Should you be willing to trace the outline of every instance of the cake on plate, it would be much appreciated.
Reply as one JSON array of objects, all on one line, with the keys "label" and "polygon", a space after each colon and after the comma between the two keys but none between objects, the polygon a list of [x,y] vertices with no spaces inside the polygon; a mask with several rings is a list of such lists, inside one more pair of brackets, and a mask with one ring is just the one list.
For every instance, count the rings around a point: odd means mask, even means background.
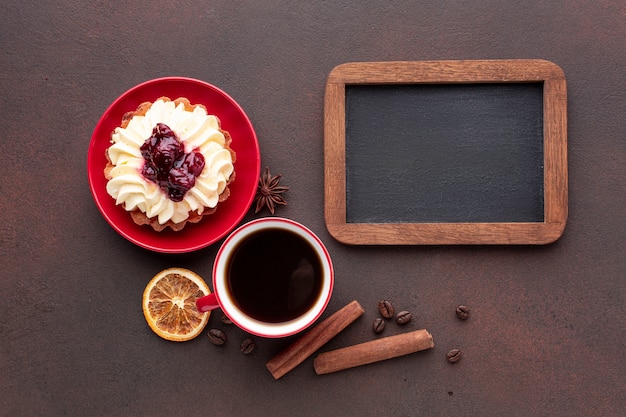
[{"label": "cake on plate", "polygon": [[200,104],[191,104],[188,99],[182,97],[172,100],[165,96],[154,101],[143,103],[123,116],[121,123],[111,134],[111,145],[106,151],[107,165],[103,171],[108,181],[106,188],[109,195],[128,212],[137,225],[149,225],[158,232],[168,228],[179,232],[189,223],[196,223],[214,212],[219,204],[225,201],[230,195],[229,185],[235,178],[234,163],[237,156],[230,146],[232,139],[228,131],[222,130],[218,116],[208,114],[206,107]]}]

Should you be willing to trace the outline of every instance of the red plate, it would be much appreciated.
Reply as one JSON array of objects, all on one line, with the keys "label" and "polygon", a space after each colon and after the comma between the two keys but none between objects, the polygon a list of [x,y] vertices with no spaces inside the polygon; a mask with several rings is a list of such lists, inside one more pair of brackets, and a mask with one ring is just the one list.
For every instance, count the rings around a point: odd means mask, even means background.
[{"label": "red plate", "polygon": [[[260,171],[260,153],[257,138],[250,120],[240,106],[224,92],[208,83],[194,79],[179,77],[166,77],[145,82],[130,89],[114,101],[101,117],[94,130],[88,153],[88,179],[95,202],[107,222],[123,237],[140,246],[150,250],[166,253],[178,253],[189,252],[203,248],[222,238],[239,224],[251,206],[257,187]],[[179,97],[187,97],[192,104],[204,104],[209,114],[214,114],[220,119],[222,128],[230,133],[232,137],[231,147],[236,153],[236,161],[234,165],[236,177],[229,187],[231,192],[230,197],[224,202],[219,204],[216,212],[196,224],[188,224],[182,231],[174,232],[169,229],[157,233],[149,226],[139,226],[134,223],[129,213],[120,206],[116,206],[114,200],[106,191],[106,179],[103,172],[107,162],[104,151],[110,146],[111,132],[121,124],[122,117],[126,112],[135,110],[139,104],[148,101],[152,102],[163,96],[167,96],[173,100]]]}]

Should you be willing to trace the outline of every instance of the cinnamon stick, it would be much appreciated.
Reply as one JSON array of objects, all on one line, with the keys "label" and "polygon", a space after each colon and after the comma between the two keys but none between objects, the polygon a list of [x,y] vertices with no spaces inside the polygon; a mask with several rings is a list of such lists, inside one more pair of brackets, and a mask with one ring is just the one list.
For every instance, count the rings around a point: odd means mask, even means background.
[{"label": "cinnamon stick", "polygon": [[432,336],[428,331],[423,329],[407,333],[387,337],[351,346],[319,354],[314,361],[315,372],[319,375],[326,374],[371,363],[393,358],[428,349],[433,348],[434,344]]},{"label": "cinnamon stick", "polygon": [[336,312],[304,334],[290,345],[267,362],[266,366],[275,379],[279,379],[302,362],[345,328],[364,313],[362,306],[356,301],[353,301]]}]

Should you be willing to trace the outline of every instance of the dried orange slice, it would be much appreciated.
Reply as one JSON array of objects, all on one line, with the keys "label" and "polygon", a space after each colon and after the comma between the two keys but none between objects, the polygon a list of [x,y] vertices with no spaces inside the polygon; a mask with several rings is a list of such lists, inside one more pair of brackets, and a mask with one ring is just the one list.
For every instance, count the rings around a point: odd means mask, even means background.
[{"label": "dried orange slice", "polygon": [[143,313],[148,324],[153,331],[162,338],[173,341],[186,341],[194,338],[201,333],[208,321],[210,312],[201,313],[197,311],[195,303],[196,299],[210,293],[210,289],[202,278],[194,272],[187,269],[175,267],[166,269],[155,275],[147,285],[144,291],[142,302]]}]

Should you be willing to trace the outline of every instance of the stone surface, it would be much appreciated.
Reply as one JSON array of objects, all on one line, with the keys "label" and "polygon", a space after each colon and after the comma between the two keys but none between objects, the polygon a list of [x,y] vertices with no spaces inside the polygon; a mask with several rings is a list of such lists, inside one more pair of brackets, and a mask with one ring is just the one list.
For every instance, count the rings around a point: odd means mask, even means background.
[{"label": "stone surface", "polygon": [[[626,175],[624,136],[625,4],[617,1],[509,1],[437,2],[307,1],[116,2],[84,1],[37,2],[6,0],[3,5],[0,34],[0,119],[2,124],[0,178],[2,225],[0,229],[0,416],[136,415],[289,416],[346,416],[503,416],[616,416],[626,409],[624,356],[626,245],[624,186]],[[94,125],[116,97],[140,82],[168,75],[196,77],[220,87],[240,103],[256,128],[264,166],[281,175],[290,188],[287,207],[279,207],[276,214],[303,222],[323,239],[333,257],[338,281],[324,318],[354,299],[372,308],[321,350],[328,350],[371,340],[377,301],[385,296],[402,309],[420,312],[406,327],[388,325],[384,334],[426,328],[434,335],[435,349],[325,376],[315,376],[311,358],[276,382],[263,364],[292,340],[257,339],[254,355],[242,356],[237,343],[214,348],[205,336],[180,344],[160,340],[147,326],[141,312],[141,296],[146,283],[159,270],[176,265],[194,270],[209,280],[217,245],[186,255],[161,255],[136,247],[117,234],[100,215],[90,195],[86,172],[87,151]],[[537,247],[362,247],[341,245],[326,232],[323,209],[323,111],[325,78],[334,66],[348,61],[480,59],[543,58],[562,66],[568,82],[569,220],[563,237],[553,245]],[[223,327],[217,311],[206,328],[221,327],[233,341],[249,337],[233,326]],[[459,321],[450,310],[461,303],[472,307],[471,321]],[[463,360],[451,367],[444,358],[451,346],[463,350]]]}]

